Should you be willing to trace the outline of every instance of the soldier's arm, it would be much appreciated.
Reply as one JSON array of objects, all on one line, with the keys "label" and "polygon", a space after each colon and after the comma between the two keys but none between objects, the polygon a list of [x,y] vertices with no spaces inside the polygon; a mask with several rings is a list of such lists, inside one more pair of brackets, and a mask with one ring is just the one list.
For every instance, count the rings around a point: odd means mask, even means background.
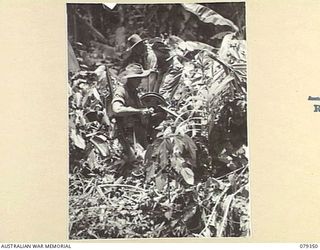
[{"label": "soldier's arm", "polygon": [[118,101],[114,102],[113,101],[112,108],[113,110],[116,115],[121,116],[125,116],[135,114],[149,115],[155,112],[153,108],[141,108],[139,109],[131,107],[124,106],[121,102],[116,102]]},{"label": "soldier's arm", "polygon": [[125,103],[126,96],[125,98],[125,91],[123,87],[119,86],[118,87],[115,92],[114,95],[112,102],[112,109],[115,114],[119,116],[124,116],[134,114],[138,114],[140,111],[138,109],[128,106],[125,105],[126,101]]},{"label": "soldier's arm", "polygon": [[127,106],[125,106],[122,102],[118,101],[116,101],[112,103],[112,108],[115,114],[119,116],[124,116],[134,114],[142,114],[144,110],[145,109],[139,109]]},{"label": "soldier's arm", "polygon": [[114,97],[112,103],[112,109],[115,114],[119,116],[125,116],[135,114],[141,114],[143,115],[152,113],[152,110],[147,108],[136,108],[129,106],[125,105],[125,93],[123,88],[119,87],[115,92]]}]

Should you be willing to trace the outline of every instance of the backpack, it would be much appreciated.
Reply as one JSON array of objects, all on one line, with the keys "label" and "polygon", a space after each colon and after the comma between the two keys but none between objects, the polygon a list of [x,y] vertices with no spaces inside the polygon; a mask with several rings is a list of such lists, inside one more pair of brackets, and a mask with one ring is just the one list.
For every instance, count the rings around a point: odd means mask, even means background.
[{"label": "backpack", "polygon": [[161,41],[154,41],[151,46],[151,47],[153,50],[157,57],[158,67],[161,68],[168,68],[170,65],[170,59],[171,57],[170,52],[170,47]]}]

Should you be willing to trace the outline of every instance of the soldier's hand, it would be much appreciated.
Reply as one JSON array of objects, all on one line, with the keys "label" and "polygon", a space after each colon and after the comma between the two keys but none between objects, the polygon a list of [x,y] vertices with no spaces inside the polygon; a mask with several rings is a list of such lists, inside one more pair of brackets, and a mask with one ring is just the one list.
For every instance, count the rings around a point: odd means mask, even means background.
[{"label": "soldier's hand", "polygon": [[145,108],[141,110],[142,115],[149,115],[153,113],[154,113],[154,109],[152,108]]}]

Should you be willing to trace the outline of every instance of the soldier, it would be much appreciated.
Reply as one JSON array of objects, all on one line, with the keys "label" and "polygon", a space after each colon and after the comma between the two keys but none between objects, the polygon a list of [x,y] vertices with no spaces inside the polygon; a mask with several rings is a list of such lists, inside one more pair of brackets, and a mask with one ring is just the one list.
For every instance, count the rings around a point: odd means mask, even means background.
[{"label": "soldier", "polygon": [[157,59],[156,55],[153,50],[152,51],[151,45],[146,39],[142,39],[138,34],[134,34],[128,38],[128,45],[130,46],[128,50],[130,53],[128,60],[129,63],[132,62],[141,64],[144,69],[150,69],[151,71],[156,69],[157,67]]},{"label": "soldier", "polygon": [[135,154],[137,146],[141,145],[143,148],[147,148],[148,140],[147,142],[146,118],[153,113],[153,109],[143,107],[139,98],[137,89],[142,80],[150,75],[150,70],[144,70],[140,64],[129,64],[126,68],[120,75],[121,84],[115,90],[112,102],[112,109],[115,114],[117,122],[119,134],[119,140],[123,147],[124,159],[127,163],[132,162],[136,159]]},{"label": "soldier", "polygon": [[143,68],[150,71],[150,75],[144,80],[142,84],[143,89],[147,92],[154,92],[158,93],[160,87],[162,83],[163,76],[168,69],[171,62],[168,60],[170,56],[169,49],[162,43],[160,38],[158,39],[154,39],[154,41],[143,39],[137,34],[134,34],[128,38],[129,49],[128,50],[129,55],[124,62],[125,65],[129,63],[137,63],[141,64]]}]

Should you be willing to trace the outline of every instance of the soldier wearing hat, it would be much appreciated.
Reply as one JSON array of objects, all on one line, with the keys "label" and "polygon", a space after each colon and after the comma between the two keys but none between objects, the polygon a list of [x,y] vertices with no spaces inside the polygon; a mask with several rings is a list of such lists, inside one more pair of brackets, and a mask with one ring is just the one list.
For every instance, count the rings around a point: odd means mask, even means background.
[{"label": "soldier wearing hat", "polygon": [[145,117],[152,114],[153,110],[152,108],[144,108],[139,98],[137,89],[142,80],[150,75],[150,70],[144,70],[140,64],[129,64],[123,72],[119,76],[121,84],[116,88],[111,105],[112,105],[112,109],[116,117],[119,133],[118,138],[123,147],[123,150],[128,162],[131,162],[135,160],[135,148],[139,143],[144,149],[148,145],[146,126],[145,122]]},{"label": "soldier wearing hat", "polygon": [[[127,57],[124,61],[124,65],[132,63],[137,63],[141,64],[143,68],[150,71],[148,78],[144,79],[142,83],[142,88],[147,92],[158,92],[161,84],[164,73],[167,71],[169,63],[163,60],[162,56],[159,57],[160,52],[159,48],[159,44],[163,44],[160,42],[151,42],[141,38],[138,34],[133,34],[127,39],[129,47],[127,51]],[[166,51],[166,56],[170,52]]]},{"label": "soldier wearing hat", "polygon": [[134,63],[136,64],[129,64],[123,72],[119,76],[121,84],[117,88],[114,94],[114,97],[112,102],[113,110],[116,114],[120,115],[124,114],[133,114],[142,113],[146,111],[142,106],[138,97],[137,93],[137,89],[140,84],[142,79],[148,77],[150,74],[150,70],[144,70],[140,64]]},{"label": "soldier wearing hat", "polygon": [[141,64],[144,69],[146,69],[155,70],[157,66],[157,59],[156,55],[149,44],[146,39],[142,39],[138,34],[134,34],[129,37],[127,41],[129,46],[128,51],[130,54],[128,61],[130,64],[130,60],[132,62]]}]

